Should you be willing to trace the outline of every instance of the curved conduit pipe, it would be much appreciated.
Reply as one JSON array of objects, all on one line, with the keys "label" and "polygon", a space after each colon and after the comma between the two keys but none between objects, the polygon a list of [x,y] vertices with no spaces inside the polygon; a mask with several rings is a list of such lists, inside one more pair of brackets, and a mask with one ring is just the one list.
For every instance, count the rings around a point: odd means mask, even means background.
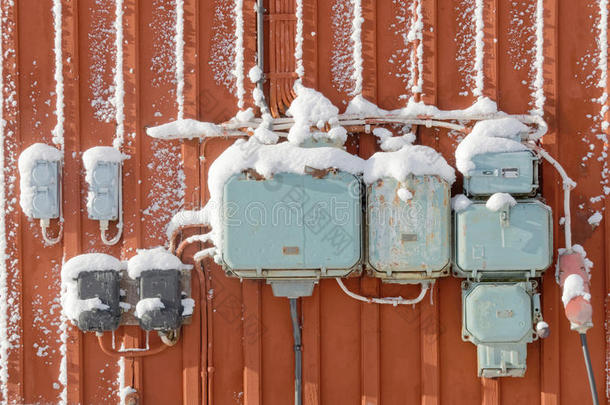
[{"label": "curved conduit pipe", "polygon": [[[572,253],[571,221],[570,204],[570,192],[577,185],[567,174],[564,168],[544,149],[540,146],[531,143],[526,145],[530,149],[537,153],[551,164],[555,168],[562,179],[564,192],[564,234],[565,238],[566,252]],[[587,373],[592,400],[593,405],[598,405],[599,401],[597,393],[595,380],[590,357],[586,335],[586,328],[579,332],[579,333],[584,360]],[[559,285],[559,270],[556,275],[556,280]]]},{"label": "curved conduit pipe", "polygon": [[169,346],[165,344],[162,344],[158,347],[153,349],[149,349],[148,334],[147,332],[146,345],[147,347],[143,349],[138,348],[117,350],[114,346],[114,333],[111,334],[112,338],[112,347],[108,347],[105,341],[103,332],[99,334],[97,334],[97,338],[99,346],[104,353],[110,356],[115,357],[136,358],[150,356],[158,354],[166,350]]},{"label": "curved conduit pipe", "polygon": [[395,306],[400,305],[411,305],[416,304],[422,301],[430,287],[430,282],[421,282],[421,289],[420,293],[416,298],[412,299],[405,299],[401,297],[383,298],[365,297],[352,292],[348,289],[340,278],[336,278],[336,280],[343,292],[350,297],[357,300],[368,303],[382,304],[386,304]]}]

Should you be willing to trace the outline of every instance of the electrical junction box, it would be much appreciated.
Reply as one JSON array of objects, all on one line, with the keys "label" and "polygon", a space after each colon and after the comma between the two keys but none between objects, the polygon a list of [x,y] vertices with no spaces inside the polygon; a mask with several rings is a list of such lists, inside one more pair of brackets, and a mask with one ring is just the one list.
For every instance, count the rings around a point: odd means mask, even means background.
[{"label": "electrical junction box", "polygon": [[61,195],[60,186],[60,161],[36,160],[31,172],[30,183],[34,190],[34,195],[32,201],[32,218],[39,219],[51,219],[58,218],[60,214],[60,204],[59,200]]},{"label": "electrical junction box", "polygon": [[485,201],[474,202],[467,208],[454,214],[454,275],[478,280],[484,278],[520,278],[537,277],[552,264],[552,213],[549,207],[536,200],[523,200],[510,208],[495,212],[486,208]]},{"label": "electrical junction box", "polygon": [[438,176],[424,176],[409,176],[402,184],[392,178],[384,178],[370,185],[367,190],[367,239],[368,267],[374,276],[395,281],[446,276],[449,272],[451,253],[450,237],[451,223],[450,185]]},{"label": "electrical junction box", "polygon": [[162,304],[162,308],[157,308],[145,311],[139,318],[141,328],[148,331],[152,330],[167,331],[179,329],[182,323],[182,312],[183,312],[181,291],[180,274],[180,270],[147,270],[141,272],[139,279],[139,284],[140,300],[155,298],[159,298]]},{"label": "electrical junction box", "polygon": [[499,192],[503,192],[523,196],[534,196],[538,188],[538,167],[539,161],[535,154],[529,151],[493,153],[476,154],[471,160],[476,167],[464,176],[464,189],[466,194],[472,196],[487,196]]},{"label": "electrical junction box", "polygon": [[76,321],[78,328],[84,331],[93,331],[97,332],[112,331],[117,329],[121,320],[120,295],[120,273],[113,270],[85,271],[79,273],[77,280],[78,299],[85,300],[98,297],[102,304],[109,308],[103,309],[96,308],[89,310],[81,311]]},{"label": "electrical junction box", "polygon": [[362,202],[360,180],[354,175],[332,169],[326,170],[311,169],[308,174],[279,173],[270,178],[263,178],[252,171],[234,175],[225,183],[222,210],[223,234],[223,246],[222,257],[226,271],[241,278],[264,278],[268,280],[304,279],[315,280],[321,277],[345,277],[361,264]]},{"label": "electrical junction box", "polygon": [[101,161],[97,161],[93,169],[89,186],[88,211],[90,219],[113,221],[118,219],[119,213],[121,186],[121,163],[112,161]]},{"label": "electrical junction box", "polygon": [[485,282],[483,283],[463,281],[462,286],[462,334],[463,340],[471,342],[477,346],[478,376],[486,378],[508,376],[520,377],[524,375],[526,370],[527,344],[537,339],[534,326],[538,321],[542,320],[541,314],[539,294],[533,294],[536,287],[536,282],[498,283]]}]

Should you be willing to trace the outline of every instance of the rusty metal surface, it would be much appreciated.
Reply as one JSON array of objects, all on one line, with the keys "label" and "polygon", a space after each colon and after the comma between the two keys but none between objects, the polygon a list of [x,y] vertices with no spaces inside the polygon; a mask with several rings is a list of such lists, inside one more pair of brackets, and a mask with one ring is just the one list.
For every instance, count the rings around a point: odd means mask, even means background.
[{"label": "rusty metal surface", "polygon": [[[273,297],[269,286],[262,282],[231,279],[215,264],[204,261],[204,275],[193,276],[192,292],[196,302],[191,324],[185,327],[178,343],[157,355],[120,362],[102,351],[94,334],[82,334],[71,326],[62,334],[59,306],[59,274],[62,261],[84,252],[104,252],[127,260],[137,249],[166,244],[165,224],[176,210],[197,208],[210,197],[205,180],[211,163],[233,140],[166,142],[146,137],[144,128],[176,119],[178,112],[175,76],[175,0],[123,1],[125,106],[124,181],[124,237],[116,247],[105,247],[99,239],[97,224],[87,218],[82,152],[93,146],[112,144],[116,130],[109,90],[113,85],[115,1],[109,0],[63,0],[62,37],[65,116],[64,235],[61,245],[43,246],[37,224],[28,220],[19,209],[16,159],[21,151],[34,142],[50,143],[56,122],[52,0],[2,0],[3,104],[7,212],[7,277],[9,310],[7,400],[16,403],[56,403],[65,391],[67,402],[87,404],[119,403],[119,388],[132,385],[141,404],[204,404],[285,405],[293,399],[293,351],[288,300]],[[432,297],[411,308],[378,307],[357,302],[343,295],[333,280],[321,281],[310,298],[302,299],[304,404],[514,404],[550,404],[587,402],[588,390],[577,333],[570,331],[551,270],[541,280],[544,318],[551,326],[551,336],[528,346],[528,371],[523,379],[480,380],[476,376],[476,351],[460,338],[460,280],[446,277],[436,283]],[[607,143],[604,139],[608,100],[599,100],[609,84],[598,84],[599,1],[483,0],[483,94],[497,101],[500,109],[510,113],[526,113],[535,107],[536,5],[542,5],[544,115],[550,127],[542,142],[579,184],[574,193],[574,240],[584,245],[594,265],[591,284],[595,326],[588,335],[600,398],[606,398],[609,333],[604,327],[608,316],[610,229],[604,195]],[[363,96],[385,109],[403,107],[407,94],[444,109],[463,109],[473,104],[475,39],[474,0],[421,0],[422,38],[405,44],[406,23],[415,17],[411,2],[362,0]],[[228,0],[184,0],[184,117],[223,122],[237,113],[236,84],[229,73],[234,64],[235,2]],[[352,3],[345,0],[303,1],[303,84],[321,90],[342,111],[353,95],[349,58]],[[244,0],[244,107],[254,106],[247,74],[256,61],[254,0]],[[365,276],[344,281],[350,290],[366,295],[414,296],[417,287],[389,285]],[[543,165],[541,191],[554,212],[555,248],[560,247],[561,183],[550,167]],[[452,165],[453,151],[462,133],[421,127],[416,142],[437,148]],[[287,47],[288,64],[277,67],[278,111],[290,98],[290,72],[292,48]],[[376,151],[376,137],[351,134],[347,149],[366,158]],[[139,328],[131,325],[116,335],[128,347],[142,347],[145,337]],[[410,93],[408,77],[422,73],[422,92]],[[420,43],[423,50],[423,63],[406,70]],[[596,228],[586,221],[596,211],[604,212],[604,220]],[[287,32],[294,29],[293,20],[279,19],[276,25]],[[280,14],[295,12],[292,4],[276,3]],[[195,247],[188,247],[182,256],[191,257]]]}]

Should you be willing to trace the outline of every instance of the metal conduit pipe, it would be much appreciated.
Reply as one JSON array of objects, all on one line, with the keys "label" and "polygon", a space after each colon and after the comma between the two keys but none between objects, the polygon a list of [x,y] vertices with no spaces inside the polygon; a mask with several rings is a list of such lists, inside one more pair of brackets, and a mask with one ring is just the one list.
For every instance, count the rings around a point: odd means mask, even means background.
[{"label": "metal conduit pipe", "polygon": [[302,405],[302,352],[301,347],[302,343],[301,338],[301,326],[298,317],[297,306],[298,298],[289,298],[290,308],[293,330],[295,365],[295,380],[294,384],[295,396],[294,405]]}]

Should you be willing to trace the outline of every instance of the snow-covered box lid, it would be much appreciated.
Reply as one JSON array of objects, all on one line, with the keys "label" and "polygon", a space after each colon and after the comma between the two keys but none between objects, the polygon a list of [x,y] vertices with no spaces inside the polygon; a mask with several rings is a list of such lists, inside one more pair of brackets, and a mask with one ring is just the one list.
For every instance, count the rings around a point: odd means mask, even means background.
[{"label": "snow-covered box lid", "polygon": [[35,192],[35,188],[32,184],[32,171],[35,166],[37,161],[42,160],[57,162],[62,161],[62,152],[52,146],[41,143],[35,143],[24,150],[20,155],[18,161],[18,167],[20,175],[20,205],[25,215],[31,217],[33,213],[33,200]]},{"label": "snow-covered box lid", "polygon": [[74,257],[65,262],[61,271],[62,280],[66,281],[77,279],[79,274],[86,271],[106,271],[110,270],[115,271],[120,271],[124,266],[120,260],[110,255],[102,253],[86,253]]},{"label": "snow-covered box lid", "polygon": [[472,158],[478,154],[504,152],[511,152],[527,150],[527,147],[521,143],[521,135],[528,133],[529,128],[524,124],[512,117],[507,117],[496,119],[479,121],[474,126],[470,134],[465,139],[461,141],[455,151],[456,163],[457,168],[462,174],[467,175],[475,168]]},{"label": "snow-covered box lid", "polygon": [[127,264],[127,271],[129,276],[133,279],[140,277],[141,273],[148,270],[187,270],[192,268],[192,265],[187,265],[182,263],[179,258],[172,254],[163,247],[158,247],[150,249],[141,249],[137,250],[137,254],[130,259]]}]

